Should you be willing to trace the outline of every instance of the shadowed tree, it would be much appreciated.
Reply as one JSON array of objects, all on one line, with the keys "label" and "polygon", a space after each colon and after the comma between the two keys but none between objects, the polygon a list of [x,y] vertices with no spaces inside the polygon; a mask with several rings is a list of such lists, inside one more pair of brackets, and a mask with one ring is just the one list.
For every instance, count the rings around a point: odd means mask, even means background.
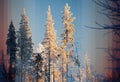
[{"label": "shadowed tree", "polygon": [[3,82],[10,82],[9,78],[9,74],[8,74],[6,69],[5,66],[4,55],[5,55],[3,51],[4,50],[0,51],[0,56],[2,59],[0,61],[1,61],[0,70],[0,81]]},{"label": "shadowed tree", "polygon": [[40,82],[44,82],[43,77],[42,79],[43,75],[43,70],[42,69],[43,63],[43,59],[41,54],[43,53],[37,53],[36,57],[35,58],[35,62],[34,60],[35,64],[34,68],[35,66],[35,71],[34,71],[36,74],[36,82],[39,82],[39,80],[43,80]]},{"label": "shadowed tree", "polygon": [[25,9],[23,9],[23,13],[22,13],[20,25],[19,34],[18,43],[19,51],[19,56],[18,54],[19,58],[18,62],[19,60],[19,65],[17,66],[21,66],[17,68],[20,68],[21,73],[20,76],[19,81],[24,82],[28,81],[31,82],[31,77],[32,79],[31,75],[32,67],[32,62],[31,58],[33,54],[33,47],[32,38],[32,34],[30,30],[30,28],[28,22],[28,16],[27,18],[26,13]]},{"label": "shadowed tree", "polygon": [[7,43],[7,53],[10,57],[10,61],[9,70],[9,81],[11,82],[15,82],[15,78],[16,68],[16,49],[17,51],[16,45],[17,47],[16,39],[16,35],[15,28],[12,21],[11,22],[11,23],[9,27],[9,32],[7,38],[6,45]]},{"label": "shadowed tree", "polygon": [[109,55],[108,61],[109,60],[110,60],[112,64],[112,68],[111,66],[108,70],[111,70],[112,72],[110,76],[108,76],[112,78],[107,79],[111,82],[119,82],[120,80],[119,76],[120,78],[120,0],[93,0],[95,3],[101,7],[102,7],[102,9],[100,13],[101,13],[107,17],[108,17],[108,18],[110,22],[110,24],[106,24],[102,25],[98,23],[95,23],[99,26],[100,26],[99,28],[91,27],[89,27],[93,29],[104,30],[110,30],[112,33],[112,47],[107,49],[106,50]]}]

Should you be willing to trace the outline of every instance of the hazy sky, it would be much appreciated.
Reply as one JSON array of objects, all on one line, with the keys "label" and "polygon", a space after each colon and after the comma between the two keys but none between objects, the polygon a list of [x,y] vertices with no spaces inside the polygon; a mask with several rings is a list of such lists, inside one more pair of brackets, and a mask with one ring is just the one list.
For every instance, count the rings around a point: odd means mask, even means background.
[{"label": "hazy sky", "polygon": [[76,17],[76,20],[74,21],[75,31],[75,36],[74,34],[75,40],[75,44],[77,44],[79,56],[80,56],[81,62],[84,62],[84,54],[87,53],[90,58],[90,62],[93,66],[94,64],[96,69],[98,72],[103,72],[104,68],[104,67],[106,64],[106,57],[104,52],[105,51],[96,49],[96,48],[101,47],[108,47],[108,42],[109,44],[108,38],[109,38],[106,34],[105,36],[105,31],[98,31],[87,28],[84,26],[91,26],[98,27],[95,24],[96,21],[100,22],[101,24],[107,22],[107,19],[102,15],[97,12],[100,11],[100,7],[99,7],[92,2],[92,0],[9,0],[8,3],[8,8],[10,12],[9,21],[13,20],[14,26],[17,28],[15,29],[19,29],[19,25],[21,18],[22,9],[24,8],[26,9],[26,13],[29,19],[29,23],[32,33],[32,37],[34,45],[34,51],[37,51],[35,50],[38,44],[38,43],[42,41],[44,36],[45,30],[46,14],[48,6],[49,4],[51,7],[51,11],[55,25],[54,26],[57,33],[58,39],[60,38],[60,33],[61,33],[63,28],[62,19],[62,12],[66,3],[68,3],[71,8],[72,9],[70,9],[73,14],[73,17]]}]

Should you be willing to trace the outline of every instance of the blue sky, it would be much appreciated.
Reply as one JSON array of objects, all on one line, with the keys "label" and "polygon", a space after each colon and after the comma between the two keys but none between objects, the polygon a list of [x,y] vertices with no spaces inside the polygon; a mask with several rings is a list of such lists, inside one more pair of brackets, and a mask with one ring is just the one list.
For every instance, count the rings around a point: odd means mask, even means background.
[{"label": "blue sky", "polygon": [[[84,54],[87,53],[90,58],[91,62],[91,64],[95,65],[96,68],[101,68],[97,71],[100,72],[104,70],[104,66],[106,61],[104,51],[98,50],[95,49],[98,47],[107,47],[107,40],[109,36],[104,36],[105,31],[98,31],[89,29],[84,26],[92,26],[97,27],[97,25],[95,25],[95,21],[100,21],[98,22],[103,23],[107,22],[107,19],[103,16],[98,13],[98,12],[100,9],[99,7],[92,2],[92,0],[10,0],[10,8],[11,14],[10,19],[12,19],[16,28],[19,29],[19,24],[21,17],[22,9],[25,8],[26,10],[27,15],[29,19],[29,23],[32,33],[32,37],[34,45],[34,52],[36,48],[38,44],[38,43],[42,41],[44,37],[45,30],[46,14],[48,6],[49,4],[51,7],[51,11],[55,25],[54,26],[57,33],[58,38],[61,38],[59,37],[61,33],[63,28],[62,19],[62,12],[66,3],[68,3],[71,8],[72,9],[70,9],[73,14],[73,17],[76,17],[76,20],[74,21],[75,31],[75,36],[74,34],[75,41],[75,45],[77,42],[77,47],[80,47],[78,51],[80,55],[81,62],[85,61],[84,60]],[[101,61],[104,61],[99,64],[100,65],[96,64]],[[97,62],[97,63],[95,62],[96,60]],[[103,20],[104,18],[104,22]]]}]

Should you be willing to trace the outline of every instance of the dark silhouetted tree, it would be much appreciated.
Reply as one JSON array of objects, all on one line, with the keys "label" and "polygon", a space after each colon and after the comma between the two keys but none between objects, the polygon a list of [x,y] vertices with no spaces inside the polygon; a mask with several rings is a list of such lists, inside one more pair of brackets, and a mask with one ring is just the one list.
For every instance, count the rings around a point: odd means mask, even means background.
[{"label": "dark silhouetted tree", "polygon": [[16,39],[16,35],[15,28],[12,21],[11,22],[11,23],[9,27],[9,31],[6,43],[7,45],[7,53],[10,57],[10,61],[9,70],[9,81],[11,82],[15,82],[15,72],[16,74],[15,70],[16,72],[15,66],[16,68],[15,64],[16,66],[16,49],[17,51],[16,45],[17,47]]},{"label": "dark silhouetted tree", "polygon": [[109,53],[109,59],[112,63],[112,67],[111,67],[108,69],[112,71],[112,75],[110,75],[111,79],[110,77],[109,80],[111,82],[119,82],[120,80],[119,76],[120,78],[120,0],[93,0],[95,3],[101,7],[102,7],[102,9],[100,13],[101,13],[107,17],[108,17],[108,18],[110,22],[110,24],[106,24],[102,25],[98,23],[95,23],[99,26],[101,27],[99,28],[90,27],[93,29],[104,30],[111,30],[112,32],[112,47],[107,49],[106,48],[108,55]]}]

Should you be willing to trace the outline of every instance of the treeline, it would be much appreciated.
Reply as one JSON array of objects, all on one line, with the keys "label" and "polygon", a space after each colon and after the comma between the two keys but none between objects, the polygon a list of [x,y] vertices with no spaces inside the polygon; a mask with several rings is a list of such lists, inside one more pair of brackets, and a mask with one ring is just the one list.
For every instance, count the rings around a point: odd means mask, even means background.
[{"label": "treeline", "polygon": [[56,34],[54,29],[54,25],[53,18],[52,18],[50,6],[48,6],[47,17],[46,24],[45,28],[46,27],[45,35],[43,40],[41,43],[41,47],[38,48],[38,52],[37,53],[33,53],[33,43],[31,37],[32,37],[30,29],[28,22],[28,19],[26,15],[25,9],[23,9],[23,12],[21,17],[20,26],[19,30],[17,32],[12,21],[9,27],[9,31],[6,43],[7,45],[7,53],[10,57],[9,74],[9,81],[12,82],[32,82],[36,81],[43,82],[56,82],[54,81],[61,82],[68,82],[69,79],[67,78],[71,77],[70,70],[71,70],[70,65],[72,63],[74,63],[72,56],[73,56],[74,48],[74,40],[73,36],[74,32],[74,26],[72,23],[75,19],[76,18],[72,17],[72,13],[70,12],[70,8],[68,4],[66,4],[65,8],[64,6],[62,21],[63,19],[64,28],[63,28],[64,30],[61,36],[62,39],[59,46],[58,47],[58,42],[56,38]]}]

